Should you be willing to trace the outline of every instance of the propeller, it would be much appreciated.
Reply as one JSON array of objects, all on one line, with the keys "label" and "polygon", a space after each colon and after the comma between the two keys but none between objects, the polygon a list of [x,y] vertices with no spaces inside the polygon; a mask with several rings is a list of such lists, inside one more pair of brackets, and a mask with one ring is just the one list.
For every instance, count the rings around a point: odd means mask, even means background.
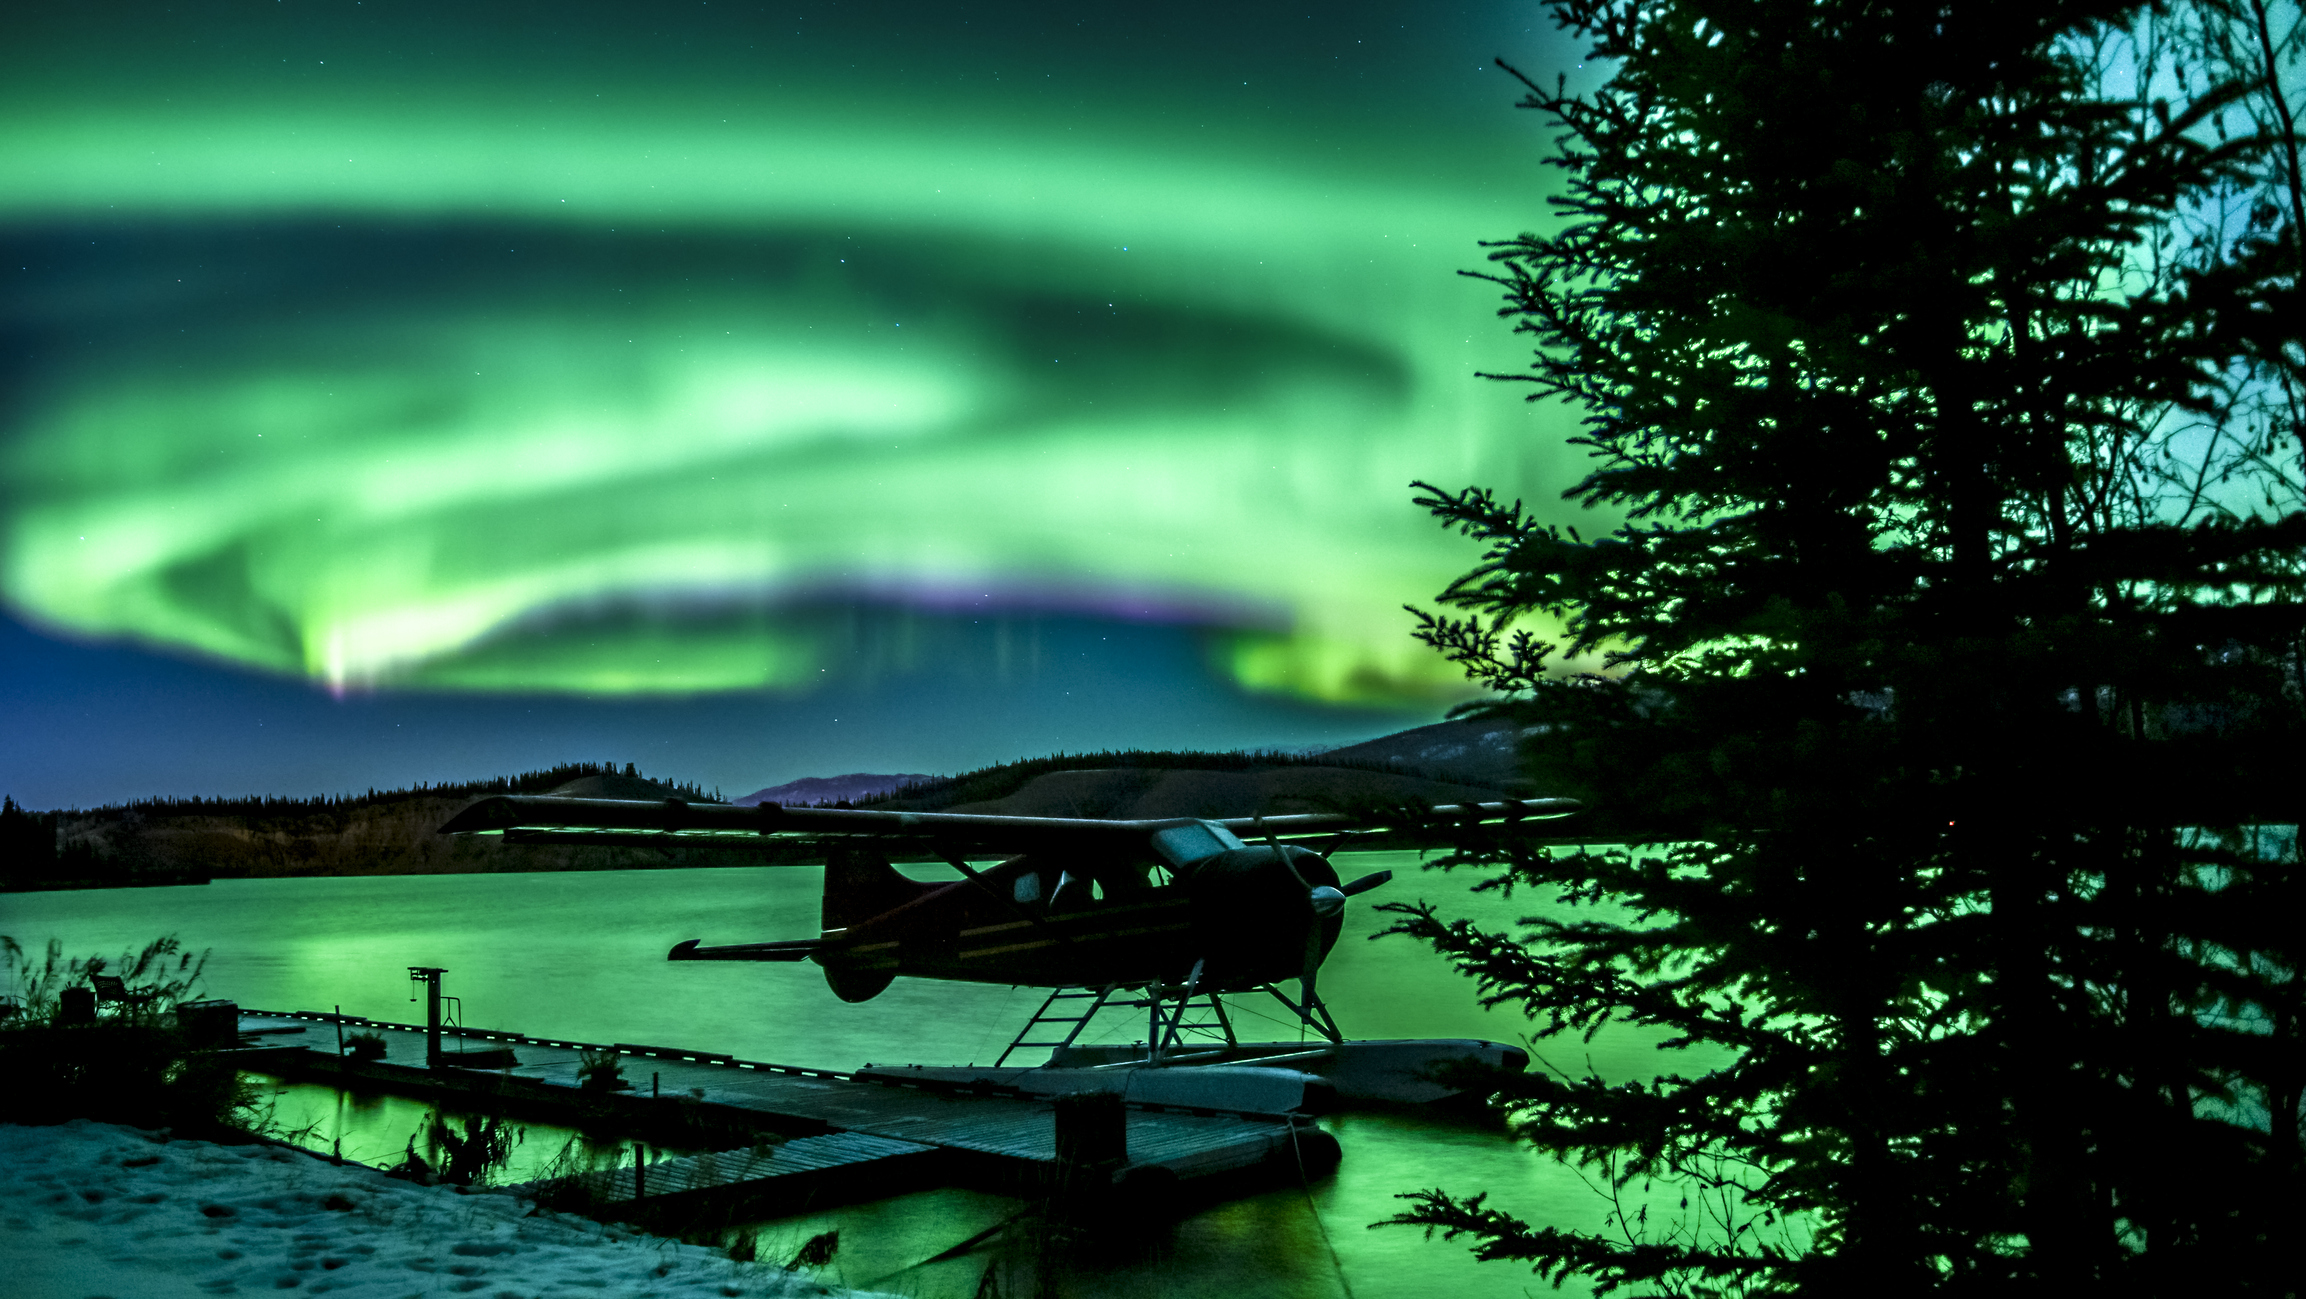
[{"label": "propeller", "polygon": [[1316,977],[1322,954],[1323,922],[1340,915],[1348,897],[1376,888],[1392,879],[1391,870],[1381,870],[1358,878],[1340,887],[1327,885],[1311,886],[1285,852],[1270,828],[1266,828],[1265,841],[1277,859],[1305,892],[1310,913],[1300,976],[1301,997],[1308,1013],[1317,1002],[1315,990]]}]

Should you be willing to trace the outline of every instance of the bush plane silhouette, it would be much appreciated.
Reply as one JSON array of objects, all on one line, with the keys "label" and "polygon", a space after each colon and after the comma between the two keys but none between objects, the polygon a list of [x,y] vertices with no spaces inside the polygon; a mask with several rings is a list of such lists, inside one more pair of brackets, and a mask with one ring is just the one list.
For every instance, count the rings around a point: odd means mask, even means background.
[{"label": "bush plane silhouette", "polygon": [[[1317,992],[1318,969],[1338,939],[1347,899],[1387,882],[1390,870],[1343,882],[1327,856],[1343,846],[1454,826],[1551,820],[1580,810],[1574,800],[1547,799],[1438,806],[1377,816],[1325,813],[1225,819],[1106,820],[497,795],[468,806],[442,828],[444,833],[502,833],[508,842],[655,845],[797,839],[815,842],[826,854],[820,934],[813,938],[706,946],[691,938],[669,951],[674,961],[814,961],[840,999],[858,1003],[876,997],[899,975],[1053,990],[1012,1048],[1067,1045],[1117,990],[1143,990],[1153,1013],[1152,1051],[1158,1057],[1196,995],[1206,997],[1229,1043],[1234,1039],[1219,993],[1267,991],[1332,1043],[1344,1040]],[[960,872],[960,880],[922,883],[895,870],[890,852],[939,859]],[[1024,1042],[1036,1025],[1072,1023],[1064,1043]],[[1095,997],[1086,1015],[1051,1015],[1055,1002],[1068,995]],[[1291,840],[1327,838],[1325,852]],[[966,858],[1002,857],[981,870]],[[1296,979],[1296,999],[1276,986]]]}]

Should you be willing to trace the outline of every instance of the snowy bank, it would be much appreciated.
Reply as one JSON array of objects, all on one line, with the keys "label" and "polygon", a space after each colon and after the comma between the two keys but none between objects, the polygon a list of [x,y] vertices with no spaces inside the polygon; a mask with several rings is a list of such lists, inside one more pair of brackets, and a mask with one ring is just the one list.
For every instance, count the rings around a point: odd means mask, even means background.
[{"label": "snowy bank", "polygon": [[720,1252],[558,1214],[537,1214],[532,1203],[509,1193],[414,1185],[358,1165],[335,1166],[303,1152],[262,1144],[232,1146],[163,1138],[131,1128],[78,1121],[55,1127],[0,1126],[0,1291],[14,1299],[132,1299],[290,1290],[384,1296],[434,1295],[635,1297],[740,1296],[783,1299],[835,1293],[773,1265],[732,1262]]}]

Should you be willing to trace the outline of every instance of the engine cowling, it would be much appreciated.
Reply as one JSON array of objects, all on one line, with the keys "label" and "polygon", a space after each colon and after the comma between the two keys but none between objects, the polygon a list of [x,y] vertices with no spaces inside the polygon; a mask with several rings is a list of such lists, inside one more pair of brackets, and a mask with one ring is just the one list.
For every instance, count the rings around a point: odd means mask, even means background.
[{"label": "engine cowling", "polygon": [[1342,908],[1321,908],[1313,890],[1336,890],[1340,879],[1328,860],[1308,849],[1284,843],[1277,858],[1274,847],[1261,845],[1229,850],[1195,863],[1186,881],[1195,955],[1204,961],[1204,984],[1233,988],[1298,978],[1306,965],[1309,930],[1317,926],[1318,957],[1325,957],[1342,932]]}]

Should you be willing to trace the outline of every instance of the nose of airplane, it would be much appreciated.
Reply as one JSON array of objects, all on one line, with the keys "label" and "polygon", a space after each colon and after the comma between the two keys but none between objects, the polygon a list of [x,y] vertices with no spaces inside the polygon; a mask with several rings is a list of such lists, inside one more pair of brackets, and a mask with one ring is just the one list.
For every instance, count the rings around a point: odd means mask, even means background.
[{"label": "nose of airplane", "polygon": [[1263,845],[1229,851],[1197,864],[1187,883],[1192,908],[1195,956],[1207,959],[1210,974],[1229,983],[1252,983],[1299,977],[1309,956],[1316,964],[1338,937],[1346,896],[1330,863],[1311,851],[1292,845],[1284,847],[1285,858]]}]

